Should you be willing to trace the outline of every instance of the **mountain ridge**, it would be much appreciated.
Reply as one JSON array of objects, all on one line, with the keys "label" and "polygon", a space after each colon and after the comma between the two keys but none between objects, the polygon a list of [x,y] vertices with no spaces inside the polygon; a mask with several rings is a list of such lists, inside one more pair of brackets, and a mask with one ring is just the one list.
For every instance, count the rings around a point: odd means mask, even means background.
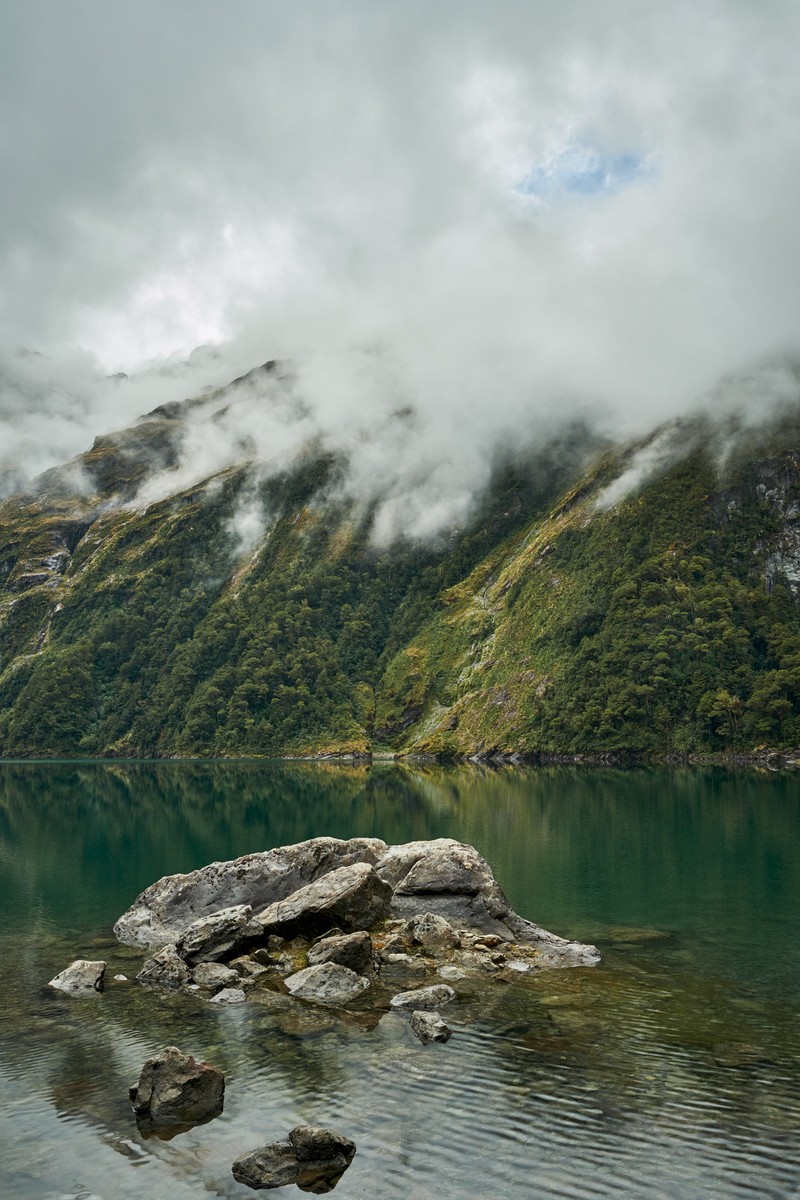
[{"label": "mountain ridge", "polygon": [[[790,754],[800,745],[800,411],[789,409],[757,431],[703,417],[666,426],[635,443],[614,446],[575,425],[539,449],[497,458],[489,486],[464,527],[434,539],[374,545],[370,504],[347,490],[347,459],[314,442],[280,466],[262,469],[247,456],[188,484],[183,439],[201,410],[210,421],[236,401],[237,389],[271,376],[279,390],[281,370],[270,361],[216,392],[153,411],[0,504],[0,754],[4,757],[212,757],[408,755],[439,758],[634,758]],[[278,390],[274,403],[291,404]]]}]

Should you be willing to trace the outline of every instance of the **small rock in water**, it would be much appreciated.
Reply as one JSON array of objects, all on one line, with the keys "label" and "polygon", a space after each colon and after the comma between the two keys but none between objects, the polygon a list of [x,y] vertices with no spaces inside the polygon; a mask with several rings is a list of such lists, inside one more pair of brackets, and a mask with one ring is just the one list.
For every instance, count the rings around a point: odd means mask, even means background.
[{"label": "small rock in water", "polygon": [[452,1030],[442,1019],[438,1012],[414,1011],[411,1016],[410,1023],[411,1029],[421,1042],[426,1044],[432,1042],[442,1043],[448,1041],[452,1034]]},{"label": "small rock in water", "polygon": [[209,1064],[184,1054],[176,1047],[170,1046],[146,1061],[142,1069],[138,1085],[130,1089],[129,1095],[142,1132],[161,1132],[170,1135],[196,1124],[205,1122],[222,1113],[225,1082],[223,1073]]},{"label": "small rock in water", "polygon": [[236,1181],[255,1190],[272,1189],[294,1183],[303,1191],[320,1194],[333,1190],[355,1155],[356,1147],[354,1142],[333,1130],[322,1127],[298,1126],[290,1132],[286,1141],[273,1143],[239,1157],[232,1165],[232,1173]]},{"label": "small rock in water", "polygon": [[211,1003],[224,1004],[236,1004],[246,1002],[246,994],[242,988],[225,987],[211,998]]},{"label": "small rock in water", "polygon": [[65,969],[49,981],[49,986],[71,995],[91,995],[102,991],[106,966],[105,961],[79,960],[74,961]]},{"label": "small rock in water", "polygon": [[370,987],[369,981],[348,968],[337,963],[326,962],[303,969],[285,979],[287,989],[293,996],[316,1003],[333,1005],[344,1004],[355,999]]},{"label": "small rock in water", "polygon": [[455,991],[447,984],[437,984],[427,987],[415,989],[399,993],[391,998],[390,1005],[394,1008],[408,1008],[431,1011],[448,1004],[454,1000],[456,995]]},{"label": "small rock in water", "polygon": [[190,979],[190,973],[186,964],[178,954],[174,945],[169,944],[161,948],[151,959],[146,960],[136,977],[138,982],[147,986],[153,986],[171,989],[177,989],[189,983]]}]

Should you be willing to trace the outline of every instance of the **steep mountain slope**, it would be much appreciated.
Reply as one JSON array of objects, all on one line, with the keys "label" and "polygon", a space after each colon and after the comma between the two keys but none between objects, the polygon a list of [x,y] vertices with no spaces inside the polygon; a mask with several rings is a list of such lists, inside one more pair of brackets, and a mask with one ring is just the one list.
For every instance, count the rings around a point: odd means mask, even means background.
[{"label": "steep mountain slope", "polygon": [[[0,753],[4,756],[207,756],[395,752],[444,755],[752,752],[757,747],[793,749],[800,743],[800,420],[796,413],[747,438],[702,421],[665,430],[640,446],[604,447],[578,429],[534,455],[500,463],[469,527],[437,543],[374,548],[370,542],[370,509],[347,492],[347,462],[313,445],[282,470],[266,473],[245,460],[189,487],[181,486],[181,449],[188,425],[202,413],[209,421],[237,396],[233,390],[154,412],[127,431],[101,439],[75,463],[46,475],[0,506]],[[240,516],[245,509],[263,535],[243,543]],[[160,483],[150,504],[141,488],[155,478]]]}]

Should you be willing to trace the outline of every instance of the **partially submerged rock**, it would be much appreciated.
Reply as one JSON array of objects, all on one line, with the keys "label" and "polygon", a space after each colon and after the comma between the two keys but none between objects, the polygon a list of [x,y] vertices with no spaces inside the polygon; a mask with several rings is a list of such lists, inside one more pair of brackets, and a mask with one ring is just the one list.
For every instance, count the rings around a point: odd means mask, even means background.
[{"label": "partially submerged rock", "polygon": [[358,998],[370,985],[367,979],[339,963],[327,962],[311,966],[288,977],[285,981],[286,987],[293,996],[316,1003],[335,1006],[346,1004]]},{"label": "partially submerged rock", "polygon": [[49,981],[49,986],[70,995],[83,996],[93,995],[103,990],[103,986],[106,967],[105,961],[98,961],[79,959],[74,961],[66,968]]},{"label": "partially submerged rock", "polygon": [[168,944],[155,953],[152,957],[146,960],[136,977],[139,982],[148,986],[155,986],[170,989],[178,989],[190,982],[190,971],[183,959],[179,956],[173,944]]},{"label": "partially submerged rock", "polygon": [[[114,928],[124,942],[172,940],[154,954],[140,974],[140,981],[205,993],[221,986],[220,1004],[243,992],[255,1001],[267,991],[336,1007],[347,1005],[369,991],[370,1006],[377,1011],[388,1007],[394,993],[406,993],[417,984],[469,978],[519,979],[551,968],[594,964],[600,959],[596,949],[549,933],[514,913],[486,861],[473,847],[446,838],[391,847],[376,839],[320,838],[162,880],[147,889]],[[414,1001],[414,1009],[435,1008],[448,1001],[438,998],[429,1005]],[[252,902],[268,897],[266,908]]]},{"label": "partially submerged rock", "polygon": [[182,1053],[177,1047],[169,1046],[144,1063],[137,1086],[131,1088],[129,1094],[138,1121],[145,1132],[153,1131],[170,1134],[209,1120],[222,1113],[225,1081],[223,1073],[209,1064]]},{"label": "partially submerged rock", "polygon": [[416,1010],[422,1010],[435,1011],[438,1007],[447,1005],[455,999],[456,993],[448,984],[438,984],[427,987],[419,988],[399,993],[392,997],[390,1003],[392,1008],[410,1008]]},{"label": "partially submerged rock", "polygon": [[231,987],[225,987],[213,996],[211,1002],[218,1004],[236,1004],[245,1002],[247,997],[243,989]]},{"label": "partially submerged rock", "polygon": [[237,1158],[232,1166],[232,1173],[236,1181],[256,1190],[272,1189],[294,1183],[302,1190],[318,1194],[328,1192],[334,1188],[354,1157],[357,1148],[353,1141],[331,1129],[301,1125],[290,1131],[286,1140],[270,1144]]},{"label": "partially submerged rock", "polygon": [[236,969],[217,962],[200,962],[192,972],[193,982],[204,988],[223,988],[238,987],[241,977]]},{"label": "partially submerged rock", "polygon": [[452,1030],[443,1020],[438,1012],[417,1010],[411,1013],[410,1027],[419,1040],[425,1044],[432,1042],[443,1043],[449,1040],[452,1035]]}]

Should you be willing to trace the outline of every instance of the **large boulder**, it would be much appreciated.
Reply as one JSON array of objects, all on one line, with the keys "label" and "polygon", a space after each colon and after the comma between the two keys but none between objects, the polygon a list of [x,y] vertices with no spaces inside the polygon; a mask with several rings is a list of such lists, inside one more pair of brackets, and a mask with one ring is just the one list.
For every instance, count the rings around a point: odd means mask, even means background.
[{"label": "large boulder", "polygon": [[356,838],[345,840],[328,837],[321,837],[224,862],[216,862],[192,872],[164,877],[147,888],[113,927],[119,941],[130,945],[153,946],[175,942],[184,929],[197,919],[227,907],[246,904],[256,911],[287,897],[297,890],[340,867],[362,862],[374,865],[388,850],[386,843],[377,838]]},{"label": "large boulder", "polygon": [[83,996],[94,995],[103,990],[103,986],[106,967],[105,961],[83,960],[78,958],[49,982],[49,986],[70,995]]},{"label": "large boulder", "polygon": [[290,1132],[286,1140],[270,1144],[236,1159],[232,1166],[232,1173],[236,1181],[256,1190],[272,1189],[294,1183],[303,1191],[319,1194],[332,1190],[350,1164],[356,1152],[355,1142],[333,1130],[320,1127],[298,1126]]},{"label": "large boulder", "polygon": [[285,985],[289,992],[296,997],[319,1004],[337,1006],[346,1004],[358,998],[370,985],[367,979],[344,966],[333,962],[326,962],[308,967],[286,978]]},{"label": "large boulder", "polygon": [[189,965],[204,961],[216,961],[236,952],[262,933],[261,924],[252,920],[252,908],[248,905],[239,905],[221,909],[212,914],[199,918],[187,927],[176,942],[176,951]]},{"label": "large boulder", "polygon": [[391,847],[376,865],[376,873],[393,887],[392,916],[411,918],[421,913],[430,913],[443,917],[457,930],[476,930],[499,937],[503,941],[521,943],[536,949],[538,965],[542,967],[560,967],[595,964],[601,958],[595,947],[561,938],[524,919],[514,912],[494,876],[490,866],[474,847],[449,839],[436,839]]},{"label": "large boulder", "polygon": [[144,1063],[137,1086],[131,1088],[129,1094],[137,1119],[145,1129],[170,1131],[208,1121],[222,1112],[224,1092],[224,1074],[208,1063],[184,1054],[176,1047],[169,1046]]},{"label": "large boulder", "polygon": [[392,890],[389,884],[383,881],[369,864],[363,862],[338,868],[314,882],[303,887],[284,900],[279,901],[258,913],[257,919],[267,934],[276,934],[291,938],[297,935],[314,936],[335,925],[346,931],[366,930],[387,915],[392,897]]},{"label": "large boulder", "polygon": [[[595,947],[563,939],[515,914],[488,864],[475,848],[448,838],[389,846],[375,838],[319,838],[224,863],[216,863],[186,875],[166,877],[146,890],[114,927],[119,940],[131,944],[174,944],[190,966],[202,960],[232,958],[259,942],[269,947],[271,938],[316,937],[335,925],[343,934],[369,930],[389,915],[406,931],[410,945],[419,945],[435,956],[459,954],[458,941],[467,946],[470,935],[481,934],[525,949],[535,969],[594,965],[600,957]],[[317,964],[327,953],[314,948],[310,961]],[[234,926],[229,929],[225,913],[234,914]]]}]

